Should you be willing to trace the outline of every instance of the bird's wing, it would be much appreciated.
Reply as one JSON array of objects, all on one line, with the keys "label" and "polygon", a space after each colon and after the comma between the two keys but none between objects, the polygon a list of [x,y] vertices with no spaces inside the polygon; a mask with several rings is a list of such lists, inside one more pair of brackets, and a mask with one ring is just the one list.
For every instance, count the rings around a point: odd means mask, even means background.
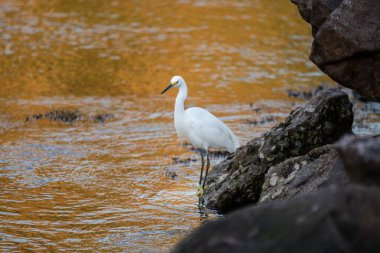
[{"label": "bird's wing", "polygon": [[221,121],[213,115],[206,110],[199,108],[192,108],[188,111],[187,118],[187,122],[192,134],[196,135],[196,137],[207,143],[209,147],[226,148],[230,146],[235,141],[231,139],[233,135],[228,127]]}]

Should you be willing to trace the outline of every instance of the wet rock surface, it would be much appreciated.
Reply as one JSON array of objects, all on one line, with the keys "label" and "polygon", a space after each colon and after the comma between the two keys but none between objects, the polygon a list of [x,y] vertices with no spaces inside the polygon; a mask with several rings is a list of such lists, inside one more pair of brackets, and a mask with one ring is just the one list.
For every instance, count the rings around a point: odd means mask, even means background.
[{"label": "wet rock surface", "polygon": [[354,136],[347,136],[337,143],[336,147],[340,158],[346,170],[352,181],[360,183],[371,184],[375,184],[380,186],[380,136],[372,137],[363,137],[359,138]]},{"label": "wet rock surface", "polygon": [[206,252],[223,253],[237,252],[241,253],[248,252],[274,253],[279,252],[319,252],[355,252],[368,253],[377,252],[380,245],[380,189],[376,187],[370,187],[351,185],[343,189],[331,188],[319,191],[315,193],[299,196],[287,201],[274,201],[266,204],[245,208],[234,213],[225,218],[207,223],[185,238],[172,252],[179,253],[191,252],[196,253]]},{"label": "wet rock surface", "polygon": [[304,156],[296,157],[288,159],[283,162],[271,167],[265,175],[265,179],[259,201],[259,203],[264,203],[276,199],[288,199],[299,194],[306,194],[326,187],[332,185],[340,187],[346,186],[349,182],[348,177],[342,167],[334,166],[336,163],[337,154],[334,148],[330,144],[322,147],[314,149]]},{"label": "wet rock surface", "polygon": [[352,105],[349,100],[347,94],[336,89],[325,89],[304,106],[291,112],[289,116],[285,121],[272,128],[271,131],[258,138],[251,141],[246,145],[238,149],[237,152],[229,156],[223,161],[215,166],[209,174],[205,190],[204,199],[207,207],[224,212],[258,201],[262,190],[262,185],[265,180],[265,175],[270,167],[280,163],[292,157],[302,156],[316,148],[336,141],[344,134],[350,132],[353,120]]},{"label": "wet rock surface", "polygon": [[380,28],[380,2],[369,0],[291,0],[297,5],[302,17],[311,24],[314,37],[310,58],[318,67],[333,79],[343,86],[353,89],[365,97],[371,100],[380,101]]}]

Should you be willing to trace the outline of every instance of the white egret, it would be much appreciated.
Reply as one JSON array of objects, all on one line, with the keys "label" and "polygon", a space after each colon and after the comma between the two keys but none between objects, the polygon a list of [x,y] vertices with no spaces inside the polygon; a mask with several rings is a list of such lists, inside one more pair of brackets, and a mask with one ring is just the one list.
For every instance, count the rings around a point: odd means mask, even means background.
[{"label": "white egret", "polygon": [[[171,83],[161,92],[161,95],[173,87],[178,87],[179,91],[175,101],[174,118],[174,124],[178,136],[186,139],[194,146],[201,150],[201,170],[197,194],[198,196],[202,196],[210,164],[208,150],[210,147],[229,151],[230,152],[235,152],[240,145],[238,140],[229,127],[216,117],[205,109],[197,107],[192,107],[185,110],[184,107],[184,102],[187,97],[187,86],[185,80],[179,76],[175,76],[171,79]],[[202,180],[204,165],[204,156],[206,154],[207,162],[205,175],[202,184]]]}]

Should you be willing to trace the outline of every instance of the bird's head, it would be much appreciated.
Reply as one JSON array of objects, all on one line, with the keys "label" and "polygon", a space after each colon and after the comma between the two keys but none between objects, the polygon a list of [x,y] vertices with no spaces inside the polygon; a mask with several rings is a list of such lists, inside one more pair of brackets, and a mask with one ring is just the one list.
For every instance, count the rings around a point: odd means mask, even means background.
[{"label": "bird's head", "polygon": [[162,94],[164,93],[173,87],[179,87],[184,84],[184,79],[180,76],[173,76],[170,83],[161,93]]}]

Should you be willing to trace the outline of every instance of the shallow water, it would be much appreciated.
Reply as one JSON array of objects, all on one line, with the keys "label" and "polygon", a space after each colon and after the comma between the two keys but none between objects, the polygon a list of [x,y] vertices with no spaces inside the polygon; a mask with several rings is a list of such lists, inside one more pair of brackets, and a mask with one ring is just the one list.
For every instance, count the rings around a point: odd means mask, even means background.
[{"label": "shallow water", "polygon": [[[301,19],[295,7],[287,1],[131,1],[73,0],[31,1],[0,0],[0,214],[0,252],[76,252],[85,251],[108,252],[165,252],[192,229],[217,215],[208,210],[199,210],[195,193],[199,172],[198,168],[199,156],[177,140],[172,121],[172,113],[176,89],[164,95],[159,94],[174,74],[183,75],[189,86],[189,98],[186,104],[205,107],[227,123],[243,143],[261,134],[287,115],[301,100],[287,97],[287,89],[310,89],[322,83],[331,83],[307,58],[311,40],[309,27]],[[53,122],[45,119],[25,121],[26,116],[52,111],[56,109],[78,110],[84,115],[81,120],[70,123]],[[114,116],[103,123],[95,122],[91,116],[107,112]],[[213,157],[212,163],[216,163],[222,157]]]}]

